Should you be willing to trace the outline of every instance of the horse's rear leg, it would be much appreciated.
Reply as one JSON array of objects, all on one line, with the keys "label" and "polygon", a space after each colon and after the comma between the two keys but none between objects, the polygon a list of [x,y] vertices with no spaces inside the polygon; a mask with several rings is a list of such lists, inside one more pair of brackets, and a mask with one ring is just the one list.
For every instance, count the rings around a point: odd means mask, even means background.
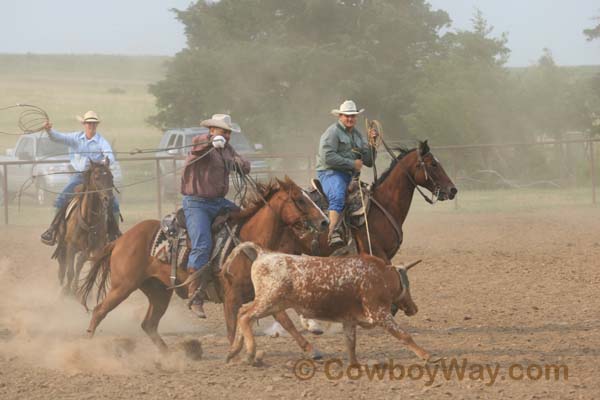
[{"label": "horse's rear leg", "polygon": [[94,335],[96,329],[99,324],[106,316],[110,312],[130,295],[137,288],[130,285],[124,286],[112,287],[102,302],[94,308],[91,321],[87,331],[90,338]]},{"label": "horse's rear leg", "polygon": [[168,307],[172,294],[172,290],[167,290],[165,286],[162,283],[155,279],[149,279],[144,282],[140,288],[148,298],[149,302],[149,306],[145,317],[142,323],[142,329],[146,332],[153,342],[162,352],[166,352],[168,349],[166,344],[157,331],[160,320],[166,311]]}]

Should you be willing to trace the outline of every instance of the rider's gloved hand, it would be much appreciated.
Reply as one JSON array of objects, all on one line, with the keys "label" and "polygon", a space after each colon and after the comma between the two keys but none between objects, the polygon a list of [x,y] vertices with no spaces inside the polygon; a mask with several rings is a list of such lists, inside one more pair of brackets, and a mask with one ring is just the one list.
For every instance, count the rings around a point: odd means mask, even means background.
[{"label": "rider's gloved hand", "polygon": [[212,144],[214,148],[224,148],[226,143],[226,139],[222,136],[221,135],[217,135],[213,137],[212,138]]}]

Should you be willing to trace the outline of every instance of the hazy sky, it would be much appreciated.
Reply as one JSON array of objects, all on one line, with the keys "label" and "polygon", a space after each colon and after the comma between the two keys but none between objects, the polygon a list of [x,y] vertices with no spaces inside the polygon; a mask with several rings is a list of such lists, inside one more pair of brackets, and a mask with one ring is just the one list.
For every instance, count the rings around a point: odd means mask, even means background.
[{"label": "hazy sky", "polygon": [[600,65],[600,38],[588,43],[582,32],[584,29],[593,27],[599,22],[592,17],[600,15],[600,0],[428,0],[433,8],[446,10],[453,21],[453,29],[470,29],[472,17],[476,8],[480,9],[488,23],[494,27],[492,36],[499,36],[503,31],[508,33],[508,47],[512,50],[508,66],[525,66],[535,63],[542,53],[543,48],[550,48],[557,64],[564,65]]},{"label": "hazy sky", "polygon": [[[0,53],[73,53],[144,54],[172,55],[186,45],[182,25],[175,20],[170,8],[186,8],[192,0],[105,0],[101,1],[79,0],[0,0]],[[596,0],[429,0],[433,7],[447,10],[454,22],[453,28],[468,30],[471,26],[470,20],[476,7],[480,9],[490,24],[495,27],[494,33],[508,32],[508,47],[513,51],[508,66],[525,66],[534,63],[542,53],[544,47],[550,48],[558,65],[600,64],[600,40],[587,42],[581,31],[598,23],[591,18],[600,15],[600,1]]]}]

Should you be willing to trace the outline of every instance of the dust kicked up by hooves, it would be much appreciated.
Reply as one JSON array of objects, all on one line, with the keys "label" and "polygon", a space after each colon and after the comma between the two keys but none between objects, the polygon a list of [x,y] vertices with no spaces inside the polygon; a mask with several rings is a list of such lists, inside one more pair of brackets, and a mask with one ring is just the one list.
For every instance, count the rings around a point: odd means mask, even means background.
[{"label": "dust kicked up by hooves", "polygon": [[62,297],[56,276],[56,267],[49,262],[42,266],[23,265],[9,258],[0,258],[0,356],[7,360],[39,367],[63,371],[70,374],[92,372],[112,374],[135,374],[151,369],[158,370],[183,371],[188,363],[202,359],[202,346],[199,340],[187,334],[194,331],[193,321],[184,311],[173,306],[173,311],[165,321],[165,330],[169,332],[180,332],[169,342],[170,352],[162,355],[144,334],[139,325],[146,310],[146,301],[143,296],[133,295],[106,320],[102,329],[91,341],[87,336],[86,330],[90,316],[74,297]]}]

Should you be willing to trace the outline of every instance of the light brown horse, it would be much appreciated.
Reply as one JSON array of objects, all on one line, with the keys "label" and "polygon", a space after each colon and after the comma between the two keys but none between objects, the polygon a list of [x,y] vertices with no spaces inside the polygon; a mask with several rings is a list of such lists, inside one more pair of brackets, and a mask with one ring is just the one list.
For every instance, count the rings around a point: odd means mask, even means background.
[{"label": "light brown horse", "polygon": [[[102,162],[97,163],[90,160],[90,167],[82,173],[84,182],[80,191],[74,197],[77,202],[63,223],[58,226],[58,244],[53,256],[59,263],[59,270],[58,277],[62,286],[66,273],[67,281],[62,290],[62,295],[72,295],[76,293],[80,274],[83,264],[97,253],[101,252],[107,242],[108,226],[113,199],[113,176],[110,170],[108,157]],[[78,254],[76,264],[75,258]]]},{"label": "light brown horse", "polygon": [[[400,150],[400,154],[393,159],[389,167],[374,184],[372,191],[373,199],[367,215],[369,226],[373,255],[382,259],[386,264],[390,264],[391,260],[400,248],[403,238],[402,226],[409,211],[415,190],[419,186],[426,188],[433,194],[434,200],[442,201],[455,198],[457,189],[437,158],[432,154],[426,141],[420,142],[416,149],[408,150]],[[252,262],[243,254],[232,260],[230,267],[221,272],[227,276],[223,279],[225,292],[232,294],[225,297],[225,316],[229,342],[234,341],[238,310],[241,306],[252,299],[254,293],[250,274]],[[352,234],[359,252],[369,254],[366,226],[362,225],[359,229],[352,228]],[[287,241],[299,247],[287,251],[295,254],[313,254],[312,235],[307,235],[297,241]],[[333,251],[327,244],[327,232],[319,234],[319,255],[324,256],[331,255]],[[301,339],[295,337],[296,328],[292,327],[295,339],[300,343]],[[282,325],[287,331],[290,325]]]},{"label": "light brown horse", "polygon": [[[99,285],[98,298],[99,304],[94,308],[88,331],[91,338],[99,324],[107,314],[136,290],[140,289],[147,297],[149,301],[148,310],[141,327],[161,350],[166,350],[167,346],[157,331],[158,325],[168,306],[173,291],[166,288],[172,285],[170,281],[171,266],[161,262],[150,254],[153,241],[160,227],[160,222],[156,220],[146,220],[137,224],[126,232],[118,239],[106,246],[104,253],[93,265],[80,290],[81,298],[84,305],[97,280]],[[231,218],[240,222],[242,226],[239,236],[241,241],[252,241],[268,249],[286,251],[296,247],[292,241],[296,241],[310,230],[323,231],[327,229],[328,219],[307,194],[286,176],[286,180],[263,187],[264,193],[238,215]],[[284,326],[293,326],[287,315],[284,311],[274,317]],[[312,348],[299,333],[295,333],[301,347],[312,352]],[[185,269],[179,268],[176,275],[180,282],[184,282],[188,275]],[[177,294],[182,298],[187,298],[187,287],[176,289]],[[106,288],[110,281],[110,290],[106,295]]]}]

